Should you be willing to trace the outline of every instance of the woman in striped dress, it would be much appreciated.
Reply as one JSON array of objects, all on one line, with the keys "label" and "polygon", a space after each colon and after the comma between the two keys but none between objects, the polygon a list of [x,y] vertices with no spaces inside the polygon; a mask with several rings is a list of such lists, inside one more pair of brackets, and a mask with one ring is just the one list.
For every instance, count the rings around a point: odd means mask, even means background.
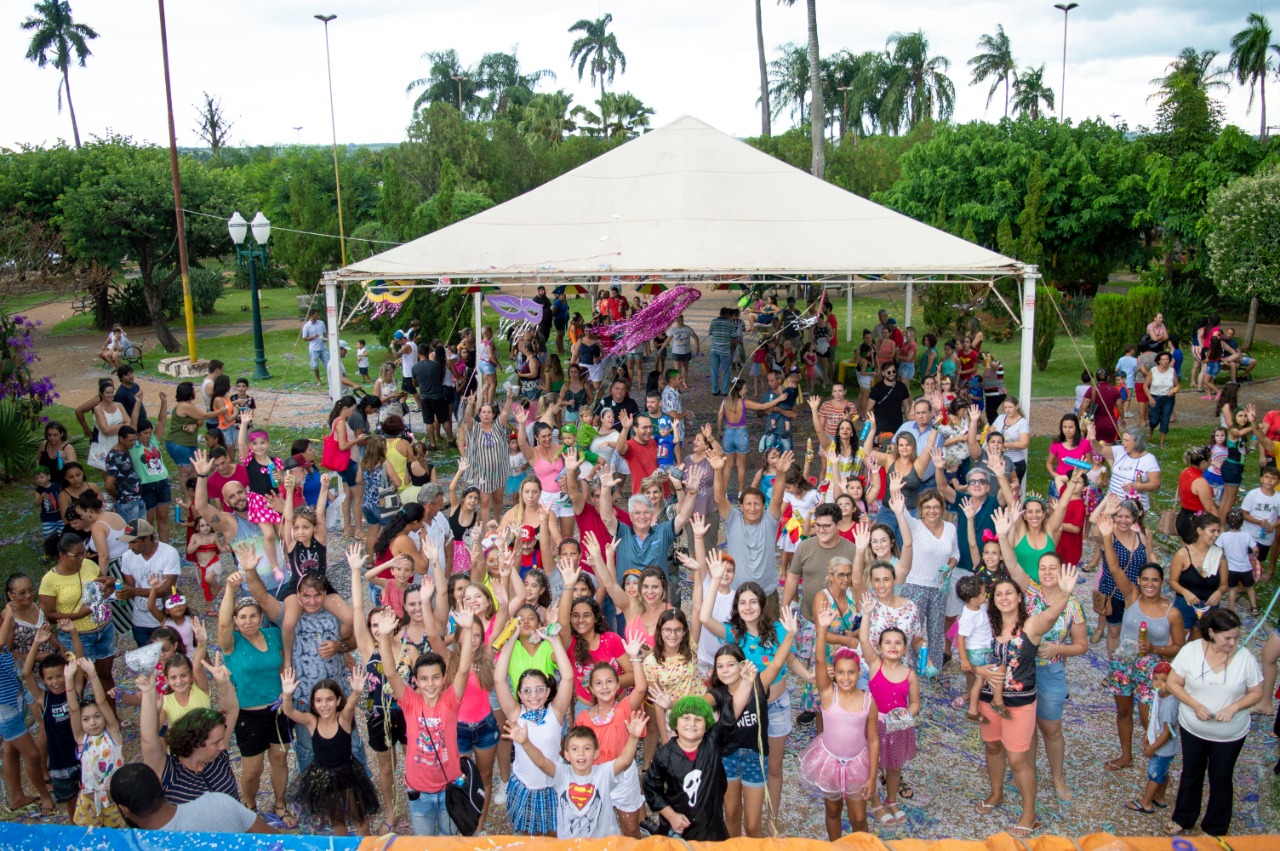
[{"label": "woman in striped dress", "polygon": [[478,416],[475,409],[477,396],[473,394],[468,401],[463,420],[469,426],[459,431],[459,450],[467,460],[472,480],[480,491],[480,523],[485,524],[493,517],[501,516],[503,508],[503,489],[510,474],[508,450],[508,424],[500,416],[497,403],[487,402],[479,405]]}]

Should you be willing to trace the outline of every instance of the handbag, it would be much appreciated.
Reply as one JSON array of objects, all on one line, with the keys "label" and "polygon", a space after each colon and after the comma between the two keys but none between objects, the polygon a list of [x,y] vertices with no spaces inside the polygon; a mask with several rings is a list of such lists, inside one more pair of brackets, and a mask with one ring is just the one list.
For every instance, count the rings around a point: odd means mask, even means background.
[{"label": "handbag", "polygon": [[345,472],[350,464],[350,450],[342,450],[332,431],[324,438],[322,451],[321,466],[325,469],[339,473]]},{"label": "handbag", "polygon": [[1178,510],[1173,508],[1169,508],[1162,511],[1159,518],[1157,529],[1160,534],[1171,536],[1178,534],[1177,524]]},{"label": "handbag", "polygon": [[378,490],[377,501],[379,512],[384,525],[402,510],[402,500],[399,492],[393,483],[388,482]]},{"label": "handbag", "polygon": [[[459,757],[460,774],[457,780],[447,783],[445,790],[446,809],[460,835],[473,836],[479,827],[480,816],[484,806],[486,791],[477,765],[470,756],[463,755]],[[429,728],[423,727],[435,753],[441,752],[434,741]],[[444,774],[442,765],[439,770]]]}]

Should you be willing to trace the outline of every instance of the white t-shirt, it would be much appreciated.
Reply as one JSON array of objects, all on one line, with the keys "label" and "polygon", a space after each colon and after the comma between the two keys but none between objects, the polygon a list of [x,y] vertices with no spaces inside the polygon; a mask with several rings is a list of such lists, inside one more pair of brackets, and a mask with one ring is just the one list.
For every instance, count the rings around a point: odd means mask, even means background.
[{"label": "white t-shirt", "polygon": [[315,334],[315,338],[308,341],[308,349],[312,352],[316,352],[323,351],[326,347],[326,326],[323,320],[317,319],[303,324],[301,332],[301,337],[306,338],[311,337]]},{"label": "white t-shirt", "polygon": [[160,627],[160,622],[148,611],[146,594],[150,589],[150,577],[156,577],[162,580],[164,576],[178,577],[181,573],[181,560],[175,548],[167,543],[159,542],[155,552],[149,560],[131,550],[125,552],[120,560],[120,568],[122,575],[131,577],[134,581],[134,585],[144,593],[131,599],[133,610],[132,622],[134,627],[149,628]]},{"label": "white t-shirt", "polygon": [[[1006,419],[1005,415],[1001,414],[996,419],[992,425],[992,430],[1004,434],[1006,445],[1029,434],[1029,422],[1027,417],[1020,417],[1017,422],[1006,427],[1005,423]],[[1006,449],[1003,454],[1006,461],[1010,463],[1027,462],[1029,448],[1021,449]]]},{"label": "white t-shirt", "polygon": [[[1260,488],[1255,488],[1247,493],[1242,503],[1242,510],[1247,514],[1272,524],[1280,515],[1280,490],[1267,497]],[[1274,542],[1275,532],[1271,529],[1264,529],[1256,524],[1246,521],[1242,528],[1251,535],[1254,541],[1260,544],[1269,545]]]},{"label": "white t-shirt", "polygon": [[205,832],[246,834],[256,822],[257,814],[244,806],[236,799],[224,793],[207,792],[193,801],[177,805],[175,814],[171,820],[158,830],[179,833]]},{"label": "white t-shirt", "polygon": [[406,353],[403,348],[405,341],[401,341],[402,347],[400,351],[400,355],[402,370],[402,377],[407,378],[412,378],[412,369],[417,360],[416,348],[409,342],[408,347],[409,351]]},{"label": "white t-shirt", "polygon": [[672,354],[689,354],[691,351],[691,342],[694,331],[689,325],[683,326],[674,326],[668,329],[667,333],[670,343],[670,350]]},{"label": "white t-shirt", "polygon": [[[428,528],[424,530],[429,537],[434,536],[439,542],[437,554],[441,565],[446,565],[446,550],[451,549],[454,537],[443,508],[435,515]],[[408,537],[421,549],[421,533],[410,532]]]},{"label": "white t-shirt", "polygon": [[[699,666],[713,667],[715,653],[724,642],[708,629],[702,626],[697,639],[697,653]],[[716,596],[712,614],[714,619],[718,622],[723,623],[728,621],[732,612],[733,600],[735,595],[734,591],[723,593],[712,589],[710,576],[706,576],[703,583],[703,595],[714,593]]]},{"label": "white t-shirt", "polygon": [[1226,557],[1229,571],[1239,573],[1249,573],[1253,569],[1249,559],[1249,552],[1255,545],[1253,538],[1249,533],[1242,530],[1222,532],[1215,543],[1221,549]]},{"label": "white t-shirt", "polygon": [[[1127,453],[1122,445],[1117,444],[1111,447],[1113,462],[1108,491],[1121,499],[1127,498],[1131,484],[1141,481],[1141,477],[1160,472],[1159,462],[1153,454],[1145,452],[1136,459]],[[1140,491],[1135,495],[1144,509],[1150,507],[1150,492]]]},{"label": "white t-shirt", "polygon": [[993,633],[991,627],[987,604],[983,603],[977,610],[970,609],[967,604],[959,616],[958,634],[966,638],[966,650],[989,649],[993,643]]},{"label": "white t-shirt", "polygon": [[557,771],[554,781],[558,809],[557,834],[562,839],[603,838],[619,835],[619,826],[612,802],[612,792],[615,782],[613,760],[593,767],[587,776],[578,776],[567,763],[557,761]]},{"label": "white t-shirt", "polygon": [[935,537],[921,521],[908,514],[907,519],[913,539],[913,552],[912,567],[905,584],[935,588],[941,588],[944,580],[942,570],[949,561],[958,560],[959,554],[956,524],[944,520],[941,537]]},{"label": "white t-shirt", "polygon": [[[1230,659],[1224,671],[1216,672],[1209,669],[1204,654],[1205,640],[1198,639],[1186,643],[1172,662],[1172,669],[1185,678],[1185,690],[1192,699],[1203,705],[1212,715],[1243,697],[1248,689],[1261,684],[1263,680],[1260,664],[1248,650],[1241,648]],[[1251,715],[1247,709],[1237,712],[1229,722],[1200,721],[1191,705],[1182,704],[1179,711],[1179,724],[1196,736],[1207,741],[1228,742],[1242,738],[1249,732]]]}]

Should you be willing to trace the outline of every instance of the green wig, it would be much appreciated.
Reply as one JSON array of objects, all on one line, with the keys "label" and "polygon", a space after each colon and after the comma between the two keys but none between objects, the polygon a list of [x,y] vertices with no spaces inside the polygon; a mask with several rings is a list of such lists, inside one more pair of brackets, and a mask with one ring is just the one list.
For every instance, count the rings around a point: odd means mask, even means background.
[{"label": "green wig", "polygon": [[702,718],[709,729],[716,723],[712,708],[699,696],[686,696],[675,702],[669,712],[668,719],[668,726],[674,731],[678,719],[686,715],[695,715]]}]

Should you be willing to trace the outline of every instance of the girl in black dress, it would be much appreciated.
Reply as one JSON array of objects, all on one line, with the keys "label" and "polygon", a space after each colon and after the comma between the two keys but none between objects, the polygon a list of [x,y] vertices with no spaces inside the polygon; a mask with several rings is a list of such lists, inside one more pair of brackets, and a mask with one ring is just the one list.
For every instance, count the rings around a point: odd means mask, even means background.
[{"label": "girl in black dress", "polygon": [[298,798],[302,809],[314,818],[327,820],[336,836],[348,836],[348,820],[353,824],[357,835],[369,835],[368,818],[379,811],[379,803],[376,791],[366,772],[352,753],[351,739],[356,707],[367,681],[367,671],[357,666],[350,676],[351,698],[344,696],[341,686],[332,679],[321,680],[312,689],[308,713],[295,709],[293,696],[297,683],[293,668],[286,668],[282,673],[282,709],[291,721],[306,727],[312,737],[315,758],[301,776]]}]

